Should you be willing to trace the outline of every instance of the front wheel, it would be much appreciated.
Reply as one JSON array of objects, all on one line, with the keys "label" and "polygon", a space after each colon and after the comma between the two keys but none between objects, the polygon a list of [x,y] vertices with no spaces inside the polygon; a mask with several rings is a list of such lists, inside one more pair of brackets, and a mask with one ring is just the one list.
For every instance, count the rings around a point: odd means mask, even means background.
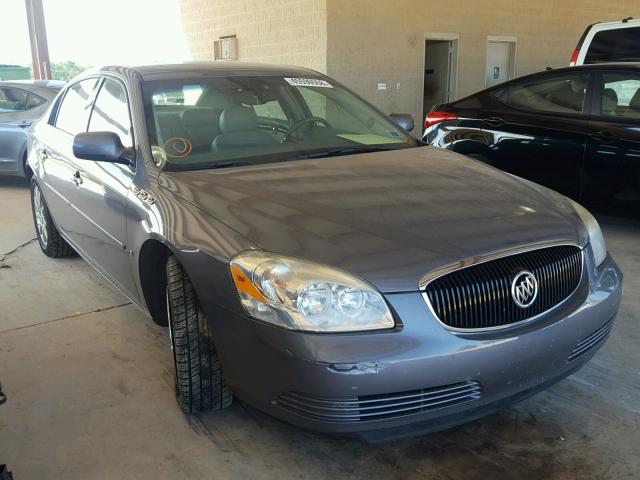
[{"label": "front wheel", "polygon": [[53,222],[51,216],[40,187],[33,177],[31,183],[31,198],[33,218],[39,244],[44,254],[50,257],[54,258],[70,256],[75,253],[72,248],[60,234]]},{"label": "front wheel", "polygon": [[175,368],[176,397],[183,412],[194,413],[220,409],[230,406],[232,402],[232,394],[224,380],[220,363],[207,319],[200,308],[194,288],[188,276],[176,257],[172,255],[167,261],[166,266],[167,285],[166,290],[167,313]]}]

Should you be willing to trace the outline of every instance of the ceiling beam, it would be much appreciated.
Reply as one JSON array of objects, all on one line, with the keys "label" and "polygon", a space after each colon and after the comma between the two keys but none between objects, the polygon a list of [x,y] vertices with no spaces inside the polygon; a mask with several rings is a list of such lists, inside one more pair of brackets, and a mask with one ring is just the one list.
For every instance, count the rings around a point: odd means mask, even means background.
[{"label": "ceiling beam", "polygon": [[43,7],[42,0],[25,0],[31,47],[34,79],[38,79],[51,80],[51,75],[50,62],[48,48]]}]

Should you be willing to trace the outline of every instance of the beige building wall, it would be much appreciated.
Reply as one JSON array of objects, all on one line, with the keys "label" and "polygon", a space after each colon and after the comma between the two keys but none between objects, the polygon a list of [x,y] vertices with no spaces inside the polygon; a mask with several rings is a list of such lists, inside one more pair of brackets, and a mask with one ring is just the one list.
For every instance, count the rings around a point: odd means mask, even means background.
[{"label": "beige building wall", "polygon": [[326,0],[180,0],[182,21],[193,60],[214,60],[214,41],[222,36],[237,35],[238,59],[242,61],[287,64],[305,66],[326,73],[327,33],[326,17],[327,13]]},{"label": "beige building wall", "polygon": [[[224,35],[238,35],[239,60],[301,65],[327,73],[355,90],[387,113],[398,112],[411,113],[419,126],[422,122],[424,42],[428,33],[442,33],[458,35],[458,67],[456,97],[461,97],[485,87],[486,48],[488,36],[517,37],[515,74],[519,76],[549,67],[566,66],[579,38],[586,26],[597,21],[618,20],[628,16],[640,17],[640,0],[290,0],[180,0],[183,23],[194,60],[213,60],[213,41]],[[377,90],[377,82],[386,82],[389,88],[385,91]]]},{"label": "beige building wall", "polygon": [[[387,113],[396,112],[411,113],[419,126],[422,122],[423,72],[425,36],[429,33],[459,34],[458,53],[457,98],[470,94],[485,87],[485,69],[487,36],[517,36],[515,75],[519,76],[552,67],[568,66],[571,55],[582,33],[589,24],[599,21],[619,20],[629,16],[640,17],[640,0],[436,0],[327,0],[328,12],[327,73],[354,89]],[[390,88],[385,91],[377,91],[377,82],[386,82]],[[400,90],[395,89],[400,82]]]}]

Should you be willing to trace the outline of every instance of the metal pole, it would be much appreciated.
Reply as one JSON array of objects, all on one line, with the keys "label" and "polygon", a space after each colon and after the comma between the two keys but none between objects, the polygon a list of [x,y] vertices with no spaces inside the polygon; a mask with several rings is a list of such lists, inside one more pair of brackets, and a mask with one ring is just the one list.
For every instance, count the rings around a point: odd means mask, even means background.
[{"label": "metal pole", "polygon": [[42,0],[25,0],[32,56],[34,78],[49,80],[51,79],[50,61],[49,56]]}]

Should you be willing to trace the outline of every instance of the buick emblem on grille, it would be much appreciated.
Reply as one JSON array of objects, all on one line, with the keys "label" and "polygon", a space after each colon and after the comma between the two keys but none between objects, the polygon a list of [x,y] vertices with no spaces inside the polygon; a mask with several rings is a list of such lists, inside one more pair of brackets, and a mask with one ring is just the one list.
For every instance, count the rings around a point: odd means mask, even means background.
[{"label": "buick emblem on grille", "polygon": [[514,301],[519,308],[526,308],[531,306],[537,297],[538,293],[538,282],[534,275],[528,271],[521,271],[513,279],[511,287],[511,294]]}]

